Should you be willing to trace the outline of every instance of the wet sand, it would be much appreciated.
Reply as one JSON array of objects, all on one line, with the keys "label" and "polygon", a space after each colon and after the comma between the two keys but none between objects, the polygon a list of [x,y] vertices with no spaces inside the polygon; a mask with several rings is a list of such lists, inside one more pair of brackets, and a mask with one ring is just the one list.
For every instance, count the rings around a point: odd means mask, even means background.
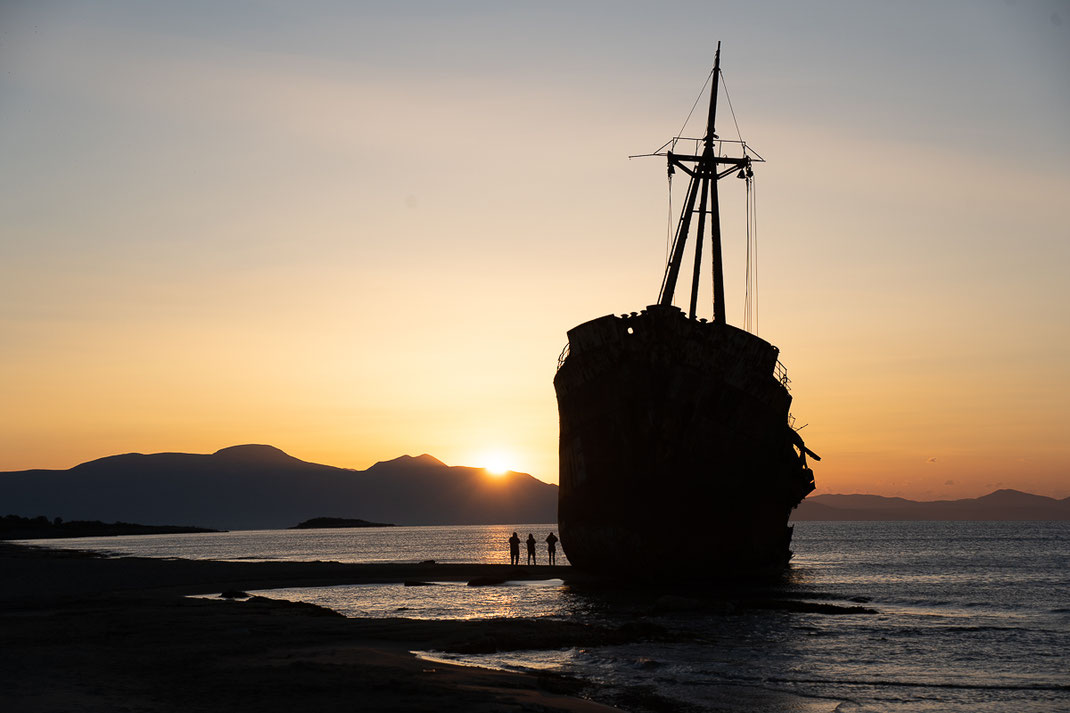
[{"label": "wet sand", "polygon": [[[50,711],[256,712],[333,711],[562,711],[606,713],[617,709],[587,699],[598,692],[575,680],[549,675],[523,675],[433,663],[417,659],[409,650],[471,651],[592,645],[622,640],[636,633],[603,631],[580,625],[508,620],[477,622],[348,619],[314,606],[256,598],[241,601],[189,598],[185,595],[299,586],[505,577],[518,574],[507,565],[285,563],[281,562],[233,563],[207,561],[93,557],[85,553],[31,548],[0,542],[0,711],[35,713]],[[527,570],[530,576],[546,578],[567,575],[568,568],[537,567]]]}]

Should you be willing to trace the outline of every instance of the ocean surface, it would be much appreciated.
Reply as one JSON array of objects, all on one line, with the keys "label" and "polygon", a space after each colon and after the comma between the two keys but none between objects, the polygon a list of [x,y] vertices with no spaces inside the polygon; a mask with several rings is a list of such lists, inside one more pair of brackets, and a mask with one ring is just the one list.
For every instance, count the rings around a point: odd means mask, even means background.
[{"label": "ocean surface", "polygon": [[[678,702],[681,710],[706,711],[1013,712],[1070,712],[1070,522],[804,522],[796,524],[792,567],[784,581],[759,590],[575,588],[559,580],[513,583],[499,587],[371,585],[260,591],[262,595],[318,603],[350,616],[471,619],[505,617],[582,621],[614,626],[634,621],[650,622],[678,635],[683,641],[462,656],[420,651],[427,658],[511,670],[547,670],[586,679],[623,702],[649,693]],[[506,539],[513,530],[543,539],[554,524],[481,527],[406,527],[351,530],[264,531],[36,541],[48,546],[75,547],[128,555],[229,560],[279,560],[508,562]],[[749,598],[867,608],[876,612],[822,613],[744,608],[734,605]]]}]

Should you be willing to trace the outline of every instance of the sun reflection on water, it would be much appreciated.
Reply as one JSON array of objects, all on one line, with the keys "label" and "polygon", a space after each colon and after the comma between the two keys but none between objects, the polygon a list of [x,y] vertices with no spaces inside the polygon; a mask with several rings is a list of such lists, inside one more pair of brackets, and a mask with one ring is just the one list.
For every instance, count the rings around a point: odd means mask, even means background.
[{"label": "sun reflection on water", "polygon": [[567,604],[567,587],[561,579],[508,582],[502,585],[483,587],[468,587],[465,582],[432,582],[422,586],[406,586],[402,584],[369,584],[328,587],[296,588],[264,590],[250,593],[271,598],[311,603],[334,610],[348,617],[367,618],[401,617],[421,620],[433,619],[466,620],[500,618],[535,618],[568,616],[571,609]]}]

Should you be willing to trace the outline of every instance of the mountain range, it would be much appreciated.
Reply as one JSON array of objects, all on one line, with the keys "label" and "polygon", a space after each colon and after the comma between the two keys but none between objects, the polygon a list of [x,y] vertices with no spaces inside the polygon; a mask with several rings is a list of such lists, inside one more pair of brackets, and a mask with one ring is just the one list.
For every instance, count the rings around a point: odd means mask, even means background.
[{"label": "mountain range", "polygon": [[[557,522],[557,486],[514,471],[494,478],[481,468],[447,465],[429,455],[405,456],[378,463],[363,471],[305,462],[268,445],[240,445],[208,455],[173,453],[116,455],[84,463],[67,470],[31,470],[0,473],[0,514],[59,517],[65,520],[99,520],[230,529],[279,529],[318,517],[351,518],[401,525],[544,523]],[[823,520],[1070,520],[1070,497],[1061,500],[1012,490],[1000,490],[979,498],[925,502],[872,495],[821,495],[809,497],[792,513],[792,521]]]},{"label": "mountain range", "polygon": [[197,526],[226,529],[282,529],[315,517],[357,518],[400,525],[537,523],[556,522],[557,486],[543,482],[527,474],[512,472],[494,478],[481,468],[446,465],[430,455],[406,456],[378,463],[363,471],[305,462],[267,445],[242,445],[223,449],[210,455],[172,453],[116,455],[84,463],[67,470],[34,470],[0,473],[0,513],[111,521]]},{"label": "mountain range", "polygon": [[850,495],[826,494],[810,497],[803,501],[792,515],[792,519],[797,521],[832,520],[914,520],[944,521],[957,520],[1070,520],[1070,498],[1058,499],[1007,489],[1002,489],[978,498],[918,502],[902,498],[871,495]]}]

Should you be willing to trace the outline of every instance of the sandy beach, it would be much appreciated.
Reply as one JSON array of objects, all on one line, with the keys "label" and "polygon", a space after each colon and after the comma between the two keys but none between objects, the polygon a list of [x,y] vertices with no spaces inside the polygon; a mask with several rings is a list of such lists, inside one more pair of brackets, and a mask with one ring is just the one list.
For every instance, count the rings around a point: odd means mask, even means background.
[{"label": "sandy beach", "polygon": [[[515,569],[502,565],[284,563],[280,562],[241,563],[133,558],[101,558],[77,552],[31,548],[0,542],[0,710],[30,713],[53,711],[279,711],[543,711],[606,712],[618,709],[589,699],[598,693],[578,681],[547,675],[523,675],[433,663],[416,658],[410,650],[468,651],[592,645],[642,635],[636,632],[602,631],[591,627],[517,620],[480,622],[347,619],[320,607],[260,598],[237,600],[191,598],[187,595],[298,586],[505,577]],[[567,568],[540,567],[534,577],[555,577]]]}]

